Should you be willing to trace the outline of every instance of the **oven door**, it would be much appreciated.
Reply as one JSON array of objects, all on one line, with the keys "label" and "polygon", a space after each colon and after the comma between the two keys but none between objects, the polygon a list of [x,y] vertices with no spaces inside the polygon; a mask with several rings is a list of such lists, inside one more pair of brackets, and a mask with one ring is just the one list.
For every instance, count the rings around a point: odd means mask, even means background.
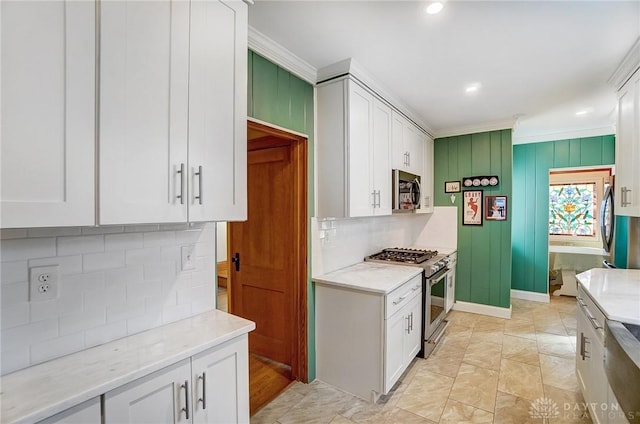
[{"label": "oven door", "polygon": [[424,340],[428,341],[445,318],[445,305],[447,293],[447,278],[448,268],[444,268],[434,275],[426,279],[425,289],[423,292],[425,297],[424,302],[425,313],[424,320],[425,325]]}]

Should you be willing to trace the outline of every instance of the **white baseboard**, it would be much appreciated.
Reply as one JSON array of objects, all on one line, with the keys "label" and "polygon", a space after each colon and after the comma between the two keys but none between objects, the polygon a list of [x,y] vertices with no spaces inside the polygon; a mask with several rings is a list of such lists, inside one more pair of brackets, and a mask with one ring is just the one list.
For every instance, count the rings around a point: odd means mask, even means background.
[{"label": "white baseboard", "polygon": [[511,289],[511,298],[515,298],[517,299],[533,301],[545,303],[550,303],[549,293],[540,293]]},{"label": "white baseboard", "polygon": [[473,303],[468,302],[456,301],[453,306],[454,310],[479,314],[502,318],[510,319],[511,315],[511,306],[508,308],[499,307],[488,305]]}]

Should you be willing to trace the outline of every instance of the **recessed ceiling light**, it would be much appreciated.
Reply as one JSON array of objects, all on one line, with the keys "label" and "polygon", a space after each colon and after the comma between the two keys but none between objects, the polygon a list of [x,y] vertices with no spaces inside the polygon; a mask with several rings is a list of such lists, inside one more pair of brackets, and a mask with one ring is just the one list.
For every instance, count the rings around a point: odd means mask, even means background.
[{"label": "recessed ceiling light", "polygon": [[465,88],[465,92],[469,94],[470,94],[474,93],[478,91],[481,85],[478,83],[474,83],[469,85]]},{"label": "recessed ceiling light", "polygon": [[427,6],[426,11],[429,14],[436,14],[440,12],[443,8],[443,3],[439,2],[432,2]]}]

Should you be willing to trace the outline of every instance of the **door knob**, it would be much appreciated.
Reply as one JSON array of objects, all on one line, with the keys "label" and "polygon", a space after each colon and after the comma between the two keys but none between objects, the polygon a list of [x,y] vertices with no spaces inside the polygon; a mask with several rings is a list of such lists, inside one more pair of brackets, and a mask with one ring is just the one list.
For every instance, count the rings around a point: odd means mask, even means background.
[{"label": "door knob", "polygon": [[235,269],[236,271],[240,271],[240,257],[239,253],[235,253],[231,260],[235,265]]}]

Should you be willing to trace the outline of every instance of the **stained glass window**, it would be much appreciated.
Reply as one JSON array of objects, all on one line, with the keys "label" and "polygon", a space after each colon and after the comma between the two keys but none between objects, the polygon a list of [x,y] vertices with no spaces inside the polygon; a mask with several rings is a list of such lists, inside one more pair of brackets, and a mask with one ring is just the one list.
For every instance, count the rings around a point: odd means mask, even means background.
[{"label": "stained glass window", "polygon": [[595,236],[594,219],[596,200],[596,183],[568,183],[566,184],[551,184],[549,188],[549,234],[554,235],[584,236],[591,237]]}]

